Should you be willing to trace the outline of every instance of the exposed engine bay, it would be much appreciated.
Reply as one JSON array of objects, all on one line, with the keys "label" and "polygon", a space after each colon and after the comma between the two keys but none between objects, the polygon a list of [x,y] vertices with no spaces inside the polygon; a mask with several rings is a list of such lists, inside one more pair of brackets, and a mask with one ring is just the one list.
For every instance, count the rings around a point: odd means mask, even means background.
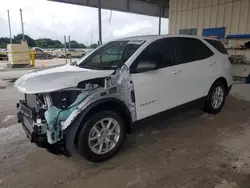
[{"label": "exposed engine bay", "polygon": [[38,135],[46,135],[47,141],[51,145],[63,140],[64,137],[64,133],[67,129],[77,117],[80,114],[92,103],[101,99],[110,98],[114,98],[123,102],[127,107],[131,116],[132,122],[136,120],[136,113],[134,97],[134,86],[127,66],[123,65],[121,68],[115,70],[114,73],[109,76],[101,78],[96,78],[79,82],[76,87],[68,88],[48,93],[25,94],[25,100],[20,101],[19,106],[20,112],[19,117],[22,113],[24,119],[18,121],[27,121],[33,124],[31,125]]}]

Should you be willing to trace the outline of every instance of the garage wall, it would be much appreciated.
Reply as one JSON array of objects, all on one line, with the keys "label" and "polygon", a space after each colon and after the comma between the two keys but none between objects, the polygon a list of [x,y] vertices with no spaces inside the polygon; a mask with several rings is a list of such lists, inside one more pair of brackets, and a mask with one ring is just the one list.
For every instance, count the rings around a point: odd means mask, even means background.
[{"label": "garage wall", "polygon": [[170,0],[169,19],[169,33],[174,34],[179,34],[181,29],[188,29],[197,28],[197,35],[202,36],[202,28],[217,28],[226,27],[226,35],[231,34],[250,34],[250,0]]}]

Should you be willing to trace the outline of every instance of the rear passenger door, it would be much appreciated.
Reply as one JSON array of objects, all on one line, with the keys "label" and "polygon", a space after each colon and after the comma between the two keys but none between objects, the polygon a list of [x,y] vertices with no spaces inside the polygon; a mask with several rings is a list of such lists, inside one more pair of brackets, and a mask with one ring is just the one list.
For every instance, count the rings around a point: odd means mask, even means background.
[{"label": "rear passenger door", "polygon": [[180,100],[178,101],[179,105],[189,102],[207,95],[208,88],[210,87],[210,82],[211,72],[208,67],[212,60],[213,52],[200,40],[195,38],[183,37],[176,37],[174,39],[175,53],[174,58],[175,56],[175,70],[179,72],[176,83],[180,83],[178,93],[175,94]]}]

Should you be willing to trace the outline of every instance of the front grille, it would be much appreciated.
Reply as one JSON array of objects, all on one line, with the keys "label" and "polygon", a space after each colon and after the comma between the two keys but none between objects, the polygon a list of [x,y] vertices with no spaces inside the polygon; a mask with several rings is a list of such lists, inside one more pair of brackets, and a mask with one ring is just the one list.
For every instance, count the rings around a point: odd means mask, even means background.
[{"label": "front grille", "polygon": [[23,123],[26,128],[29,132],[30,133],[34,132],[33,131],[33,121],[32,120],[27,118],[27,117],[24,116],[23,119]]},{"label": "front grille", "polygon": [[30,118],[34,117],[33,116],[32,110],[28,108],[28,107],[21,103],[20,106],[20,111],[26,116]]}]

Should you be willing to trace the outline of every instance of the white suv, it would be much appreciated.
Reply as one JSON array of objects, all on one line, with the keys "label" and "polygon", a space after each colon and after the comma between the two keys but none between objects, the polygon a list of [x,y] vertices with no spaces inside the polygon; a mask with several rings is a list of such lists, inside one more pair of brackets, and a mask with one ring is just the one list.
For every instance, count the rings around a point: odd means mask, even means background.
[{"label": "white suv", "polygon": [[130,132],[134,122],[153,115],[200,99],[204,99],[204,109],[211,113],[219,113],[232,86],[231,64],[228,58],[227,52],[221,42],[213,39],[184,36],[168,35],[164,36],[143,36],[127,38],[110,42],[100,47],[77,62],[30,73],[17,80],[15,84],[19,91],[25,94],[25,99],[18,102],[18,121],[22,123],[23,127],[31,141],[53,152],[60,153],[71,156],[76,150],[87,159],[94,162],[106,160],[115,154],[122,146],[126,133]]}]

